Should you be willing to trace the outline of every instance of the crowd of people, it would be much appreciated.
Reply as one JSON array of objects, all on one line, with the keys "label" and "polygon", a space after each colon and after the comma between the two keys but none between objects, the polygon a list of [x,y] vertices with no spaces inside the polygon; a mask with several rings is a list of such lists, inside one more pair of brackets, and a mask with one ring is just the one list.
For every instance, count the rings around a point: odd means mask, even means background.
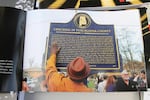
[{"label": "crowd of people", "polygon": [[135,73],[131,76],[129,72],[126,70],[124,70],[120,73],[122,74],[118,76],[112,75],[108,75],[104,74],[100,77],[99,81],[100,80],[102,81],[98,82],[96,91],[101,92],[106,92],[121,91],[142,91],[146,90],[147,86],[146,75],[144,70],[141,70],[141,72],[139,74]]}]

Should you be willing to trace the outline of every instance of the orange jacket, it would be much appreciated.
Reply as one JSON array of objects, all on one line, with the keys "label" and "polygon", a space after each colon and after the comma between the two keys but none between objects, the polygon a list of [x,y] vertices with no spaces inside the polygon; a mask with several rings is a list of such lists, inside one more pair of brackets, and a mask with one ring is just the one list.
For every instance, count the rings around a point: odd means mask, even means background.
[{"label": "orange jacket", "polygon": [[52,91],[67,92],[92,92],[92,90],[88,88],[84,85],[84,83],[80,82],[82,83],[78,83],[73,81],[68,77],[67,77],[62,74],[58,73],[57,69],[56,68],[56,64],[55,66],[56,62],[56,55],[54,54],[52,54],[48,60],[47,62],[46,71],[46,79],[48,87],[48,91]]}]

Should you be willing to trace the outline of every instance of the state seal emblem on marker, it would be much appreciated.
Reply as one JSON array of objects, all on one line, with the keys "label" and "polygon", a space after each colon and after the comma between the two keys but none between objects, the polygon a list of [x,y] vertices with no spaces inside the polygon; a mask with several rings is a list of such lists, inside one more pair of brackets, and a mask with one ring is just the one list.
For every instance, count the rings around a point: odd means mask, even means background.
[{"label": "state seal emblem on marker", "polygon": [[88,28],[89,27],[91,23],[91,19],[87,14],[83,13],[81,13],[77,14],[74,18],[74,23],[76,27],[81,28]]}]

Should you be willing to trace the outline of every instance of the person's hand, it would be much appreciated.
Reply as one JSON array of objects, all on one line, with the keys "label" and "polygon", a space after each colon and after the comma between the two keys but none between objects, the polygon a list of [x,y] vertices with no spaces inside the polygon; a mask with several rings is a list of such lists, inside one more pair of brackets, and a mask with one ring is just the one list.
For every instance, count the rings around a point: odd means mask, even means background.
[{"label": "person's hand", "polygon": [[51,48],[51,54],[56,54],[60,51],[60,47],[58,47],[56,42],[53,42]]}]

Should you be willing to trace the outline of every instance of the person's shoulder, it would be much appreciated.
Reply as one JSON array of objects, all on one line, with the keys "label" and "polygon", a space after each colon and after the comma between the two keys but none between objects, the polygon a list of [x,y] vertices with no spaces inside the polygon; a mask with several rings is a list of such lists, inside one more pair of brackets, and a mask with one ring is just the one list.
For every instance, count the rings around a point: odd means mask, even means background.
[{"label": "person's shoulder", "polygon": [[122,77],[118,77],[117,80],[122,80]]},{"label": "person's shoulder", "polygon": [[99,82],[98,85],[99,86],[103,83],[101,82]]},{"label": "person's shoulder", "polygon": [[106,83],[106,81],[103,81],[98,84],[98,85],[102,85]]},{"label": "person's shoulder", "polygon": [[117,82],[119,82],[123,81],[122,77],[118,77],[117,80]]},{"label": "person's shoulder", "polygon": [[130,80],[131,83],[135,85],[139,84],[135,81],[131,80]]}]

